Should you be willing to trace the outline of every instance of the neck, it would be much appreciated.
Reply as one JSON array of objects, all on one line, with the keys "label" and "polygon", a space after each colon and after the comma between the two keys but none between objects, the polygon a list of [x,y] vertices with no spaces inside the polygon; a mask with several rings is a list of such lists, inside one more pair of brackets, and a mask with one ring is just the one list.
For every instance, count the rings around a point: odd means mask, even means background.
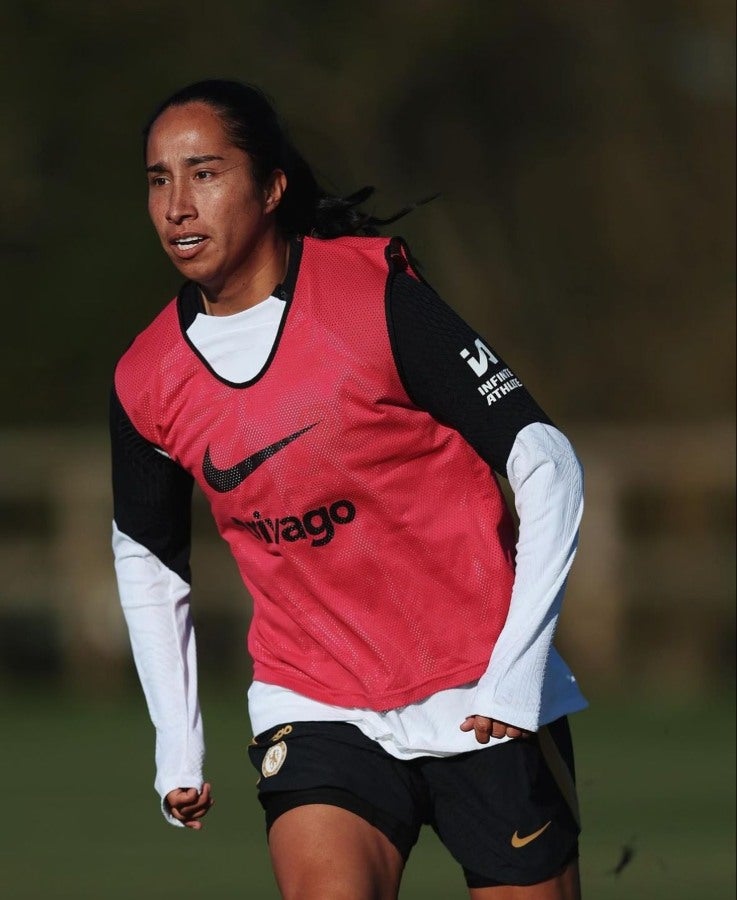
[{"label": "neck", "polygon": [[256,305],[271,295],[275,286],[285,279],[289,256],[289,243],[275,231],[271,235],[249,254],[247,262],[240,271],[235,273],[223,284],[214,286],[200,283],[200,289],[206,314],[220,316],[231,315]]}]

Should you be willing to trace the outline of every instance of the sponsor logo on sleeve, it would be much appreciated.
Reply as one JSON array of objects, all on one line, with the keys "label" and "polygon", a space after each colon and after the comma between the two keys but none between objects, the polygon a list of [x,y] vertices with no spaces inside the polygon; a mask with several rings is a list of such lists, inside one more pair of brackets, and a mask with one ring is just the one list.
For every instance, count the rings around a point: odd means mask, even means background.
[{"label": "sponsor logo on sleeve", "polygon": [[[509,368],[504,368],[487,377],[477,388],[478,392],[485,398],[487,405],[492,405],[515,389],[522,386],[521,382],[516,378]],[[480,339],[475,339],[475,354],[465,348],[460,351],[459,355],[479,378],[484,378],[489,371],[490,364],[498,365],[499,360],[490,348]]]}]

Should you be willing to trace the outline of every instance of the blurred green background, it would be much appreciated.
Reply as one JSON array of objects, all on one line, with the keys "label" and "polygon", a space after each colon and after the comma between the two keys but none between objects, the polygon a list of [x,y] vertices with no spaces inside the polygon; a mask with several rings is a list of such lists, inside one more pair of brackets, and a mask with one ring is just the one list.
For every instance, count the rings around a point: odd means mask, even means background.
[{"label": "blurred green background", "polygon": [[[380,216],[437,191],[440,198],[398,223],[433,284],[503,355],[577,447],[587,472],[587,512],[558,640],[592,703],[574,722],[584,821],[582,870],[587,898],[734,897],[734,330],[734,6],[724,0],[560,1],[424,0],[357,2],[183,2],[6,0],[0,13],[3,188],[0,245],[5,290],[0,418],[0,757],[10,797],[0,844],[2,898],[275,897],[245,747],[249,737],[244,698],[250,672],[242,641],[251,607],[199,501],[193,564],[210,776],[218,803],[201,835],[165,827],[152,792],[153,737],[132,670],[112,577],[105,417],[114,360],[179,286],[146,219],[140,128],[157,101],[182,84],[209,76],[237,77],[265,87],[325,185],[343,194],[374,183],[373,211]],[[461,877],[429,833],[409,863],[402,899],[464,897]]]}]

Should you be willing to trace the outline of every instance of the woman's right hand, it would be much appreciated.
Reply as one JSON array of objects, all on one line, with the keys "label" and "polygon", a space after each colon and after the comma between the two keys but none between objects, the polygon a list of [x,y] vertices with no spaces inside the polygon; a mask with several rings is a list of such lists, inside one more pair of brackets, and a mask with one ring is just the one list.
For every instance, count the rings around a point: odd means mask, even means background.
[{"label": "woman's right hand", "polygon": [[170,791],[164,799],[172,816],[186,827],[199,830],[204,826],[200,820],[208,811],[214,802],[211,795],[211,787],[210,783],[205,783],[199,792],[194,788],[180,788]]}]

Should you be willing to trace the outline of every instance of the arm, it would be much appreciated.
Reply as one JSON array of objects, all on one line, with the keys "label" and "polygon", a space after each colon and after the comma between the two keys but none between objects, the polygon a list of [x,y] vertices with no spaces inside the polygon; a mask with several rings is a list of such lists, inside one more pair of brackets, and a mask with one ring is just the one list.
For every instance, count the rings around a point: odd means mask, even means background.
[{"label": "arm", "polygon": [[162,799],[162,810],[170,823],[199,828],[198,818],[210,807],[209,786],[203,788],[202,771],[204,744],[197,690],[196,646],[189,605],[190,584],[189,561],[192,478],[137,432],[114,391],[111,396],[110,419],[114,508],[113,547],[118,588],[137,669],[156,734],[156,789]]},{"label": "arm", "polygon": [[581,466],[569,442],[558,430],[549,425],[533,424],[521,429],[506,464],[520,522],[516,561],[516,573],[508,617],[491,656],[489,667],[478,683],[471,722],[464,723],[464,730],[474,729],[482,744],[492,737],[519,737],[538,729],[544,722],[540,721],[541,703],[554,635],[563,599],[567,577],[575,555],[583,506],[583,482]]},{"label": "arm", "polygon": [[459,431],[496,472],[509,478],[520,520],[515,581],[508,618],[477,688],[474,704],[461,728],[476,731],[477,740],[486,743],[490,737],[520,737],[540,727],[539,718],[554,635],[567,576],[575,551],[582,506],[582,471],[571,446],[497,354],[425,284],[401,273],[392,279],[388,305],[389,328],[398,369],[411,400],[443,423]]}]

